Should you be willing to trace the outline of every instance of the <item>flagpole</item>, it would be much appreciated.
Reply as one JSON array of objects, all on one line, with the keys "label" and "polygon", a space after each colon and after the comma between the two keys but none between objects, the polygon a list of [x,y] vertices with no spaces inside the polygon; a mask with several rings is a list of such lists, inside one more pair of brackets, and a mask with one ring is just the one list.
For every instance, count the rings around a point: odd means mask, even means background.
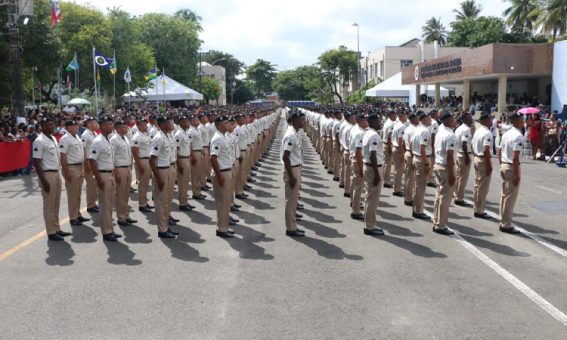
[{"label": "flagpole", "polygon": [[97,81],[96,72],[95,53],[95,48],[93,45],[92,51],[93,71],[93,76],[95,91],[95,118],[99,119],[98,118],[98,96]]},{"label": "flagpole", "polygon": [[165,83],[165,66],[162,73],[163,88],[163,92],[164,106],[164,107],[167,112],[167,107],[165,95],[166,88]]},{"label": "flagpole", "polygon": [[158,104],[158,114],[160,109],[159,92],[159,75],[157,67],[157,64],[155,64],[156,76],[156,98],[158,98],[157,102]]},{"label": "flagpole", "polygon": [[79,92],[80,91],[79,82],[79,69],[80,67],[78,61],[76,51],[75,53],[75,60],[77,67],[75,69],[75,73],[76,79],[75,77],[76,84],[76,88]]},{"label": "flagpole", "polygon": [[[116,88],[116,72],[114,72],[113,75],[113,113],[116,112],[115,106],[116,102],[115,92]],[[113,59],[113,63],[115,67],[117,67],[116,63],[116,59],[115,52],[114,50]]]}]

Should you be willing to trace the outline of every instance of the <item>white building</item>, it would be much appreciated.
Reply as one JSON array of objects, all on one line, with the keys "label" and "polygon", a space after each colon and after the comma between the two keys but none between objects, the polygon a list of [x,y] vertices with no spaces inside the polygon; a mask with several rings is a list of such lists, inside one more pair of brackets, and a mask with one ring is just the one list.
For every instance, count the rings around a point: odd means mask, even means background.
[{"label": "white building", "polygon": [[221,89],[221,93],[217,101],[214,101],[209,104],[221,105],[222,106],[227,105],[227,91],[226,76],[226,72],[225,68],[219,65],[211,65],[205,62],[201,62],[200,65],[198,64],[200,75],[203,77],[210,77],[215,79],[219,85]]}]

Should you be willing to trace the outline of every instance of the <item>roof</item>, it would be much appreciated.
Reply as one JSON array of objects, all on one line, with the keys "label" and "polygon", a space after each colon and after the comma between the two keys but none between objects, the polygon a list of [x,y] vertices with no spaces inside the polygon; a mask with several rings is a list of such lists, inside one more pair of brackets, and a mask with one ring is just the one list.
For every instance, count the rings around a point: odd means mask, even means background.
[{"label": "roof", "polygon": [[399,47],[416,47],[421,41],[420,39],[416,38],[415,38],[400,45]]}]

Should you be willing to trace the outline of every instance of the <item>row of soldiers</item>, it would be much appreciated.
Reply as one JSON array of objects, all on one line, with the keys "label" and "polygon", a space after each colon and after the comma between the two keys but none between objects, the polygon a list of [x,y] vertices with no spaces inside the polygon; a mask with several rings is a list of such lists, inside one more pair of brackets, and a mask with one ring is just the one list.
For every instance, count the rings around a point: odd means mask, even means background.
[{"label": "row of soldiers", "polygon": [[[404,198],[404,204],[412,207],[412,218],[427,220],[432,218],[424,212],[424,199],[427,186],[437,187],[433,210],[433,232],[449,235],[454,233],[448,226],[449,207],[453,198],[456,205],[469,206],[464,197],[470,170],[474,167],[474,217],[484,219],[490,218],[485,209],[492,173],[491,149],[493,140],[490,130],[492,119],[491,114],[482,114],[478,119],[477,129],[472,115],[466,111],[457,113],[443,111],[417,112],[395,107],[383,112],[379,110],[363,108],[328,107],[317,110],[297,109],[306,116],[305,132],[320,155],[325,168],[344,191],[344,196],[351,199],[352,219],[365,221],[364,234],[382,235],[383,231],[377,227],[376,212],[382,187],[393,188],[393,195]],[[523,115],[513,111],[510,116],[512,127],[502,138],[499,155],[500,171],[502,182],[500,205],[500,231],[508,233],[519,233],[512,225],[513,210],[519,192],[520,174],[520,157],[523,140],[520,129],[523,125]],[[360,201],[364,190],[366,194],[363,208]]]},{"label": "row of soldiers", "polygon": [[[261,157],[266,154],[277,123],[275,109],[271,107],[245,112],[216,110],[200,113],[185,113],[172,117],[168,115],[150,116],[147,123],[143,116],[117,118],[108,116],[98,120],[88,116],[83,122],[85,130],[79,137],[79,121],[68,120],[65,124],[66,133],[58,142],[53,135],[55,123],[47,116],[40,119],[41,133],[33,144],[33,159],[42,192],[44,219],[49,240],[60,241],[71,233],[62,231],[59,220],[59,208],[62,189],[61,171],[66,185],[70,223],[76,226],[90,220],[80,214],[81,197],[83,182],[86,178],[87,211],[92,214],[101,213],[101,229],[104,241],[117,241],[121,236],[113,230],[112,213],[115,209],[118,225],[126,227],[138,222],[130,217],[129,199],[132,181],[132,167],[137,172],[139,212],[150,213],[154,207],[148,204],[148,192],[151,185],[157,219],[158,234],[159,238],[174,238],[179,234],[170,227],[180,221],[171,216],[175,183],[178,187],[179,210],[192,211],[195,207],[189,204],[188,198],[190,189],[194,200],[201,200],[207,197],[201,192],[211,190],[206,182],[212,182],[217,214],[217,237],[232,238],[235,232],[228,226],[237,224],[238,220],[230,216],[229,211],[238,211],[241,206],[235,203],[234,199],[247,199],[248,195],[243,191],[251,188],[247,182],[256,182],[253,178]],[[132,119],[136,125],[131,126]]]}]

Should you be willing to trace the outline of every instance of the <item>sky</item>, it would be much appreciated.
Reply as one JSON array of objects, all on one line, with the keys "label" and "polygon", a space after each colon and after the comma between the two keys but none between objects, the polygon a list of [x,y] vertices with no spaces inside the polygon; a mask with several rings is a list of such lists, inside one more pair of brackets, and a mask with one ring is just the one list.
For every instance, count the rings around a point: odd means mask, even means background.
[{"label": "sky", "polygon": [[[343,45],[353,50],[357,50],[357,30],[353,23],[359,23],[360,49],[362,56],[386,46],[396,46],[415,38],[420,38],[425,21],[434,16],[440,18],[448,30],[455,16],[452,10],[457,7],[462,0],[409,0],[399,1],[387,0],[285,0],[281,1],[261,0],[161,0],[157,1],[139,0],[98,0],[94,1],[74,0],[77,4],[89,4],[102,10],[116,6],[134,15],[139,15],[150,12],[159,12],[171,14],[181,8],[189,8],[202,17],[203,32],[200,37],[203,41],[202,52],[214,49],[230,53],[248,65],[252,64],[259,58],[271,61],[280,70],[291,69],[298,66],[316,63],[318,56],[327,50]],[[476,0],[483,8],[481,15],[501,16],[507,4],[500,0]]]}]

